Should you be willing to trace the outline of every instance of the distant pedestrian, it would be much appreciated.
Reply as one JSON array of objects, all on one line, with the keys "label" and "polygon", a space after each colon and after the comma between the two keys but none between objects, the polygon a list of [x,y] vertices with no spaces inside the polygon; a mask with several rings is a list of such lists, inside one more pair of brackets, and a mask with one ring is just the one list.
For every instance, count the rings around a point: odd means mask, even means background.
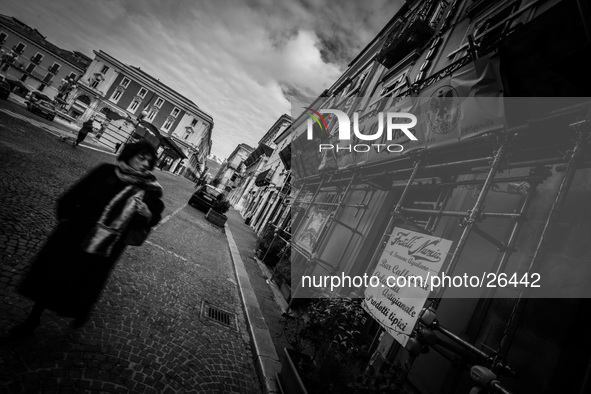
[{"label": "distant pedestrian", "polygon": [[93,121],[89,119],[83,123],[82,128],[79,130],[77,138],[75,142],[73,142],[73,146],[75,147],[79,145],[86,137],[88,133],[93,131]]},{"label": "distant pedestrian", "polygon": [[158,168],[159,168],[162,172],[164,168],[167,164],[167,159],[165,159],[163,158],[159,164]]},{"label": "distant pedestrian", "polygon": [[62,316],[75,318],[72,327],[79,327],[87,321],[91,310],[105,285],[111,271],[127,245],[141,245],[151,228],[160,221],[164,205],[161,199],[162,189],[152,172],[156,159],[156,151],[150,143],[144,141],[124,146],[116,165],[105,163],[94,169],[57,200],[58,225],[32,263],[30,271],[18,287],[19,293],[35,301],[32,311],[26,320],[14,329],[15,334],[31,333],[40,324],[40,317],[44,309],[49,309]]}]

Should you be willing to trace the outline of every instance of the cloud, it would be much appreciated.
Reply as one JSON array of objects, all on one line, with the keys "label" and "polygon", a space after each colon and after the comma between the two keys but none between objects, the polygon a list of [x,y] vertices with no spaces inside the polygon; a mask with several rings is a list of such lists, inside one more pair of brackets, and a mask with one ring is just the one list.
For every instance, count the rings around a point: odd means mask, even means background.
[{"label": "cloud", "polygon": [[92,57],[92,50],[103,50],[126,64],[137,66],[193,101],[214,118],[213,153],[224,158],[241,142],[256,146],[258,141],[282,114],[290,112],[289,97],[317,96],[337,79],[352,59],[390,19],[403,1],[373,0],[363,2],[355,1],[297,0],[283,1],[267,0],[229,1],[145,0],[141,2],[121,0],[34,1],[6,0],[0,6],[0,12],[17,17],[46,35],[48,40],[64,48],[80,51]]}]

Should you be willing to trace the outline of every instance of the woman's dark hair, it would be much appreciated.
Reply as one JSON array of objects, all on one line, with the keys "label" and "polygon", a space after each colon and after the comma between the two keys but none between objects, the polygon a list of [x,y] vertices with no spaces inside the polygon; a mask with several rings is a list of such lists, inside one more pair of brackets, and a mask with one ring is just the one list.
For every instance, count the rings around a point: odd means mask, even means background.
[{"label": "woman's dark hair", "polygon": [[143,140],[134,143],[126,144],[117,159],[124,162],[128,164],[131,159],[137,155],[142,154],[151,156],[150,165],[150,171],[154,168],[157,158],[157,152],[153,145],[147,141]]}]

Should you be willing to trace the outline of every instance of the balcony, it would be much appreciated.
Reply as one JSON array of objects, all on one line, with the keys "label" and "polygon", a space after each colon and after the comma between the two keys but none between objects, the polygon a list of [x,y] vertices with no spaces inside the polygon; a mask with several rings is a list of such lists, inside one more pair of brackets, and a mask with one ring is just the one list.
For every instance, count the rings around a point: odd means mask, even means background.
[{"label": "balcony", "polygon": [[435,32],[433,28],[428,25],[428,23],[420,19],[416,19],[400,31],[393,32],[387,40],[384,47],[377,56],[377,60],[387,68],[391,68],[413,51],[421,48],[428,42]]}]

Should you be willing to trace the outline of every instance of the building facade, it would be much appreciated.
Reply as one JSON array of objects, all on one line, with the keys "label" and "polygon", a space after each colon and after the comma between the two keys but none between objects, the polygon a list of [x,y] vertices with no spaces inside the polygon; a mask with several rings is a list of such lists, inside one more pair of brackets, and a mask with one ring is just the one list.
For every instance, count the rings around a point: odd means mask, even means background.
[{"label": "building facade", "polygon": [[220,182],[217,187],[230,193],[240,181],[243,175],[244,171],[243,163],[249,155],[253,152],[253,148],[246,144],[239,144],[226,160],[222,164],[214,178]]},{"label": "building facade", "polygon": [[82,76],[91,62],[90,58],[79,52],[62,49],[51,43],[37,30],[10,16],[0,15],[0,50],[1,62],[0,71],[4,73],[15,89],[15,94],[24,98],[27,92],[39,91],[53,99],[60,94],[59,89],[64,80],[76,80]]},{"label": "building facade", "polygon": [[[396,234],[413,233],[452,245],[441,261],[441,272],[452,275],[492,273],[501,278],[540,278],[540,290],[507,284],[473,289],[468,296],[450,288],[433,290],[422,304],[411,327],[395,327],[367,307],[369,318],[362,334],[371,356],[370,363],[375,374],[396,366],[408,392],[425,393],[464,393],[479,385],[475,366],[492,374],[509,392],[586,392],[590,390],[591,342],[583,335],[574,340],[570,334],[581,326],[580,313],[590,305],[586,284],[591,277],[588,242],[591,232],[591,172],[589,159],[591,104],[586,98],[591,87],[589,51],[591,47],[591,17],[587,1],[538,0],[506,1],[465,0],[443,1],[406,1],[395,16],[350,64],[341,77],[309,107],[321,114],[323,109],[339,109],[357,124],[361,134],[380,136],[380,115],[397,112],[416,114],[418,121],[408,133],[383,134],[376,147],[362,137],[343,138],[341,121],[325,112],[327,128],[308,120],[310,111],[295,119],[290,128],[292,144],[282,156],[291,157],[292,193],[291,220],[285,224],[291,235],[292,307],[300,297],[313,297],[296,278],[343,274],[351,278],[374,273]],[[368,288],[343,284],[335,289],[337,296],[364,298]],[[389,288],[374,304],[394,308],[407,299],[395,297]],[[264,193],[255,192],[245,207],[261,214]]]},{"label": "building facade", "polygon": [[259,235],[264,229],[268,222],[280,212],[284,214],[286,207],[280,204],[285,195],[281,193],[289,177],[289,173],[280,158],[279,153],[283,146],[289,143],[287,130],[292,122],[292,118],[284,113],[272,126],[259,141],[259,145],[244,162],[244,175],[229,196],[230,201],[241,213],[244,217],[249,219],[249,224]]},{"label": "building facade", "polygon": [[126,65],[102,51],[95,51],[95,58],[70,94],[67,100],[66,110],[69,116],[79,122],[92,118],[103,125],[97,136],[102,143],[113,149],[127,141],[140,120],[143,125],[148,125],[142,133],[159,133],[163,143],[159,151],[159,164],[163,164],[162,168],[185,176],[194,180],[200,177],[205,167],[206,157],[210,154],[212,142],[211,137],[214,123],[212,117],[188,99],[137,67]]}]

